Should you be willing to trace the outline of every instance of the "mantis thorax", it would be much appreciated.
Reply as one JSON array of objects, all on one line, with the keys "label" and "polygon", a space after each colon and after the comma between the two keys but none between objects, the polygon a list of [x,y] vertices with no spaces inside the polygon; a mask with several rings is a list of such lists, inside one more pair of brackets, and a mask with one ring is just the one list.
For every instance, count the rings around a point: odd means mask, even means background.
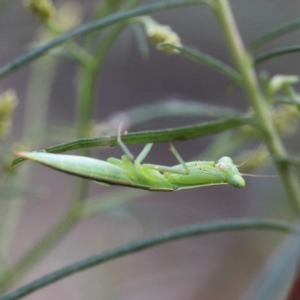
[{"label": "mantis thorax", "polygon": [[223,172],[226,177],[227,181],[227,183],[235,187],[241,188],[245,186],[245,181],[241,175],[237,167],[233,163],[232,159],[229,157],[225,156],[221,158],[220,158],[215,166],[217,168],[221,171]]}]

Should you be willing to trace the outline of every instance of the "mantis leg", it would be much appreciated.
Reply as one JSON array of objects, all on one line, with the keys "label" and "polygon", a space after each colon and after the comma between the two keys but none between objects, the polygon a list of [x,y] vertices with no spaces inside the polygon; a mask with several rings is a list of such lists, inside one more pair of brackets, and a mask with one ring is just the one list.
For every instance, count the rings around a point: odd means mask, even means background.
[{"label": "mantis leg", "polygon": [[178,174],[187,174],[186,170],[179,167],[178,168],[174,167],[163,166],[159,165],[147,164],[143,164],[143,167],[147,167],[147,168],[161,172],[164,172]]},{"label": "mantis leg", "polygon": [[[174,166],[171,167],[158,165],[148,164],[143,164],[143,166],[145,166],[149,168],[157,171],[170,173],[173,174],[180,174],[187,175],[186,168],[185,170],[181,164]],[[185,165],[188,169],[189,173],[191,171],[204,169],[207,167],[213,167],[215,166],[215,162],[213,161],[193,161],[195,162],[191,162],[185,163]]]},{"label": "mantis leg", "polygon": [[[149,164],[143,164],[143,167],[147,167],[150,169],[156,170],[156,171],[173,173],[180,174],[189,174],[189,169],[188,167],[175,148],[171,142],[170,146],[170,150],[178,160],[183,168],[177,168],[165,166]],[[142,151],[138,156],[135,161],[135,164],[140,165],[145,158],[147,156],[153,145],[154,144],[146,144],[146,145]]]},{"label": "mantis leg", "polygon": [[118,144],[122,149],[126,155],[129,159],[131,161],[132,161],[134,160],[134,156],[122,141],[121,138],[121,126],[119,126],[118,132],[118,136],[117,140]]},{"label": "mantis leg", "polygon": [[142,162],[148,154],[150,151],[153,145],[153,143],[149,143],[148,145],[147,143],[142,151],[138,156],[135,161],[137,164],[141,164]]},{"label": "mantis leg", "polygon": [[180,163],[185,170],[185,173],[188,174],[190,173],[190,171],[188,167],[176,149],[173,144],[174,143],[170,143],[170,150]]},{"label": "mantis leg", "polygon": [[173,143],[170,143],[170,150],[182,166],[184,169],[186,174],[189,174],[189,169],[184,161],[174,146]]},{"label": "mantis leg", "polygon": [[[182,174],[187,174],[189,173],[189,169],[173,145],[174,144],[170,144],[170,147],[171,151],[181,164],[181,165],[184,169],[184,170],[177,168],[179,169],[177,169],[173,167],[164,166],[149,164],[143,164],[144,167],[149,167],[149,169],[158,170],[156,171],[164,172],[168,172]],[[142,151],[138,156],[135,161],[135,165],[140,165],[150,151],[153,145],[152,143],[148,143],[150,144],[146,144],[146,145]]]},{"label": "mantis leg", "polygon": [[[144,148],[140,154],[138,156],[135,161],[137,164],[141,164],[150,151],[153,145],[153,143],[148,143],[150,144],[146,144]],[[134,156],[127,147],[122,141],[121,139],[120,128],[119,129],[118,135],[118,139],[117,141],[119,145],[122,149],[130,161],[132,161],[134,160]]]}]

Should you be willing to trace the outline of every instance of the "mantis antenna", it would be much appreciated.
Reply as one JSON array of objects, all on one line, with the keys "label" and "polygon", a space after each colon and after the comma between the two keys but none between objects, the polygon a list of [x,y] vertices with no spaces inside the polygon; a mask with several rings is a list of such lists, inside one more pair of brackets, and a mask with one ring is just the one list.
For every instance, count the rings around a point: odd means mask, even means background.
[{"label": "mantis antenna", "polygon": [[263,142],[261,142],[259,146],[257,148],[245,161],[238,165],[235,166],[240,167],[244,165],[248,161],[262,148],[263,144]]}]

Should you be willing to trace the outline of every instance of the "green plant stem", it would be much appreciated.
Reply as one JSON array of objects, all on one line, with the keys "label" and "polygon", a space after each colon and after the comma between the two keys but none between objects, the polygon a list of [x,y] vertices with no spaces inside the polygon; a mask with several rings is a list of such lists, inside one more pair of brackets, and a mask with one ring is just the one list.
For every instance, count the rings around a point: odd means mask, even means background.
[{"label": "green plant stem", "polygon": [[90,132],[90,121],[93,104],[93,101],[95,93],[97,76],[97,71],[96,64],[94,64],[90,67],[85,67],[79,70],[78,82],[79,88],[78,92],[77,113],[78,124],[77,133],[77,138],[81,138],[89,136]]},{"label": "green plant stem", "polygon": [[271,220],[242,219],[244,220],[237,220],[215,221],[190,225],[178,228],[177,229],[147,238],[138,240],[99,254],[87,258],[48,274],[32,282],[2,296],[0,300],[15,300],[25,296],[35,291],[73,274],[95,266],[108,261],[149,248],[157,246],[168,242],[199,235],[203,235],[208,234],[238,230],[260,229],[269,230],[273,230],[278,232],[299,234],[299,229],[291,224],[281,221]]},{"label": "green plant stem", "polygon": [[79,83],[83,80],[83,87],[81,91],[79,91],[80,94],[78,106],[78,117],[79,121],[78,136],[80,138],[91,136],[90,135],[91,124],[90,123],[92,115],[97,81],[99,80],[99,73],[103,64],[105,58],[109,50],[116,39],[120,34],[124,28],[124,24],[122,23],[112,28],[105,38],[96,54],[94,58],[95,63],[87,67],[80,71],[79,78]]},{"label": "green plant stem", "polygon": [[[88,187],[88,181],[76,179],[74,185],[75,186],[71,206],[58,223],[54,225],[44,237],[39,241],[17,262],[12,271],[7,273],[0,279],[1,285],[1,290],[5,290],[13,285],[18,280],[24,276],[28,270],[32,268],[36,264],[64,237],[79,220],[78,207],[80,207],[80,202],[86,198]],[[86,76],[82,82],[81,89],[86,92],[80,94],[82,101],[92,101],[94,86],[90,82],[91,77],[89,72],[86,72]],[[83,128],[87,128],[86,125],[90,119],[88,115],[85,115],[85,118],[80,118],[80,125],[78,131],[78,136],[81,136]],[[84,68],[88,69],[90,64],[84,64]]]},{"label": "green plant stem", "polygon": [[100,20],[95,21],[81,26],[73,30],[63,34],[49,42],[40,46],[34,48],[28,51],[6,65],[0,68],[0,78],[40,57],[51,49],[60,45],[66,41],[80,36],[109,26],[121,21],[134,17],[152,13],[173,8],[177,8],[190,5],[208,4],[212,1],[206,0],[170,0],[172,1],[167,1],[149,4],[141,6],[124,12],[116,13],[110,15]]},{"label": "green plant stem", "polygon": [[[11,272],[6,274],[0,281],[2,291],[13,285],[16,281],[23,277],[29,269],[39,262],[42,257],[54,247],[77,222],[79,220],[78,209],[81,201],[86,198],[88,187],[88,181],[76,179],[74,185],[72,200],[70,207],[61,220],[50,229],[48,233],[37,242],[16,264]],[[82,101],[92,101],[93,93],[92,89],[95,87],[90,82],[91,76],[86,76],[82,82],[81,88],[85,92],[80,94]],[[79,118],[79,122],[78,137],[82,134],[82,128],[87,128],[86,125],[90,119],[88,115],[85,115],[85,118]],[[89,65],[84,64],[84,68],[88,69]],[[88,71],[86,74],[91,75]],[[86,98],[88,94],[89,98]]]},{"label": "green plant stem", "polygon": [[282,25],[279,27],[272,29],[271,31],[252,42],[249,46],[248,49],[249,52],[253,52],[260,47],[267,43],[287,34],[299,29],[300,27],[300,20],[298,17],[297,19]]},{"label": "green plant stem", "polygon": [[53,227],[44,235],[42,239],[35,244],[16,264],[13,269],[6,273],[0,274],[1,282],[0,294],[6,291],[25,275],[28,271],[42,259],[43,259],[46,253],[50,251],[53,247],[55,245],[62,240],[67,233],[80,221],[130,201],[135,200],[143,196],[147,195],[148,192],[141,190],[133,190],[129,189],[125,191],[111,191],[100,197],[99,196],[91,198],[84,202],[74,203],[71,209],[67,211]]},{"label": "green plant stem", "polygon": [[60,220],[57,224],[36,243],[14,266],[12,270],[7,272],[0,280],[1,284],[0,294],[4,291],[8,290],[12,286],[20,279],[35,265],[45,256],[45,253],[49,252],[65,235],[76,224],[80,217],[81,207],[78,205],[74,205]]},{"label": "green plant stem", "polygon": [[283,163],[288,164],[294,167],[300,168],[300,158],[297,156],[290,156],[292,155],[285,157],[278,157],[274,156],[273,159],[277,161],[279,161]]},{"label": "green plant stem", "polygon": [[228,78],[234,82],[238,82],[240,81],[240,77],[239,73],[221,61],[217,59],[198,50],[194,49],[184,46],[178,46],[171,44],[165,43],[160,45],[160,48],[164,49],[164,48],[168,49],[168,48],[177,50],[182,54],[184,54],[189,57],[198,61],[199,62],[206,64],[211,67],[228,77]]},{"label": "green plant stem", "polygon": [[[245,49],[241,39],[231,11],[229,4],[227,0],[215,0],[214,11],[224,32],[224,35],[229,47],[230,51],[239,71],[243,78],[242,81],[245,91],[252,106],[264,130],[265,141],[268,146],[270,153],[277,156],[282,157],[286,157],[286,151],[274,127],[268,107],[268,105],[263,96],[258,85],[257,79],[252,65],[252,61]],[[299,185],[292,173],[290,167],[278,161],[275,163],[282,180],[289,200],[292,208],[299,217],[300,212],[300,194]]]},{"label": "green plant stem", "polygon": [[[7,273],[0,281],[2,290],[5,290],[11,286],[27,272],[31,268],[64,237],[79,220],[79,215],[78,210],[81,206],[81,203],[87,198],[89,181],[76,178],[74,181],[74,185],[71,205],[69,209],[61,220],[22,258],[20,260],[14,267],[12,271]],[[98,75],[106,55],[115,40],[123,29],[124,25],[118,25],[110,31],[105,39],[96,55],[94,60],[82,61],[80,72],[78,88],[78,101],[77,105],[78,109],[78,122],[77,135],[79,139],[90,135],[90,123],[92,116],[95,93]],[[81,149],[80,155],[89,156],[89,149]],[[76,47],[72,50],[76,51]],[[81,56],[83,60],[85,58]]]},{"label": "green plant stem", "polygon": [[[13,285],[18,280],[31,268],[37,263],[39,262],[42,257],[54,247],[77,222],[79,219],[78,208],[80,204],[86,197],[88,189],[88,181],[80,179],[75,179],[72,200],[70,207],[61,220],[50,229],[48,233],[38,241],[36,245],[27,252],[14,267],[12,271],[7,273],[2,279],[0,279],[2,291],[7,289]],[[94,95],[94,91],[95,87],[94,82],[93,73],[88,65],[84,64],[83,67],[85,72],[80,85],[79,103],[91,103]],[[87,124],[89,124],[90,116],[85,112],[80,112],[79,119],[79,123],[77,135],[80,137],[84,136],[88,128]],[[84,149],[86,153],[89,149]]]},{"label": "green plant stem", "polygon": [[[84,65],[82,69],[79,70],[79,78],[78,82],[79,90],[78,88],[77,117],[78,121],[77,136],[78,138],[82,138],[88,136],[90,132],[90,125],[92,109],[91,110],[94,97],[96,85],[95,64],[91,65]],[[76,205],[78,203],[82,201],[86,198],[88,191],[88,181],[79,178],[75,178],[73,184],[74,186],[72,190],[72,205]],[[80,149],[80,155],[89,156],[89,149]]]},{"label": "green plant stem", "polygon": [[[31,69],[26,98],[26,107],[24,115],[24,123],[22,135],[23,136],[23,140],[29,142],[30,146],[35,148],[39,146],[44,138],[46,125],[49,95],[56,69],[56,60],[51,57],[45,57],[40,61],[33,64]],[[4,258],[11,252],[11,245],[15,236],[15,231],[20,219],[24,205],[24,199],[21,195],[13,198],[8,201],[3,202],[4,205],[1,206],[1,220],[0,233],[1,249],[3,253]],[[14,181],[26,186],[28,181],[28,175],[31,169],[31,166],[25,166],[20,171]],[[6,275],[7,269],[0,277],[0,286],[2,286],[1,278]]]},{"label": "green plant stem", "polygon": [[[191,126],[187,126],[169,129],[145,131],[137,132],[122,136],[122,141],[126,144],[135,144],[158,143],[181,141],[193,139],[209,135],[217,134],[227,130],[237,128],[243,125],[250,125],[257,129],[259,128],[252,117],[245,115],[245,116],[230,118],[226,118],[215,121],[205,122]],[[112,147],[118,145],[117,136],[103,136],[103,137],[79,139],[71,142],[56,145],[42,150],[51,153],[60,153],[83,148],[98,147]],[[12,166],[26,159],[18,157],[12,162]]]},{"label": "green plant stem", "polygon": [[[11,286],[27,272],[31,268],[64,237],[79,220],[78,207],[81,207],[81,203],[87,198],[89,181],[76,178],[74,181],[74,186],[71,206],[62,219],[23,257],[20,260],[14,267],[12,271],[4,274],[2,278],[0,278],[1,286],[1,290],[5,290]],[[86,62],[84,56],[80,56],[83,61],[80,71],[78,95],[78,101],[77,105],[78,109],[78,124],[77,134],[78,138],[86,137],[90,135],[90,123],[92,116],[95,93],[98,74],[103,63],[105,56],[115,40],[123,29],[125,25],[118,25],[112,29],[105,39],[93,61],[88,57]],[[81,149],[81,155],[89,156],[89,149]],[[76,52],[76,48],[72,49]]]},{"label": "green plant stem", "polygon": [[[86,63],[79,73],[79,86],[81,87],[78,92],[79,96],[77,105],[78,119],[78,125],[77,134],[78,138],[89,137],[91,132],[91,125],[97,82],[99,79],[99,74],[106,56],[111,47],[124,28],[124,24],[121,23],[112,28],[109,33],[105,36],[104,40],[94,57],[94,63],[86,65]],[[75,203],[82,201],[86,197],[88,189],[88,181],[76,178],[75,180],[75,184],[73,196]],[[90,150],[86,148],[80,150],[80,155],[85,156],[90,156]]]}]

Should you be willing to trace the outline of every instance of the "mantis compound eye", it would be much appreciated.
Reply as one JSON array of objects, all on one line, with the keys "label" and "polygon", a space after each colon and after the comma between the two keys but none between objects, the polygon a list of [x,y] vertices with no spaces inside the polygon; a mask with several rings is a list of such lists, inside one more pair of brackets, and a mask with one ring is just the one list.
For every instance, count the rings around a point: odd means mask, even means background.
[{"label": "mantis compound eye", "polygon": [[227,156],[225,156],[223,157],[218,160],[218,163],[226,163],[233,164],[233,162],[231,158]]},{"label": "mantis compound eye", "polygon": [[236,174],[228,178],[228,184],[232,185],[233,186],[238,188],[242,188],[245,187],[245,182],[244,178],[240,175],[238,174]]}]

